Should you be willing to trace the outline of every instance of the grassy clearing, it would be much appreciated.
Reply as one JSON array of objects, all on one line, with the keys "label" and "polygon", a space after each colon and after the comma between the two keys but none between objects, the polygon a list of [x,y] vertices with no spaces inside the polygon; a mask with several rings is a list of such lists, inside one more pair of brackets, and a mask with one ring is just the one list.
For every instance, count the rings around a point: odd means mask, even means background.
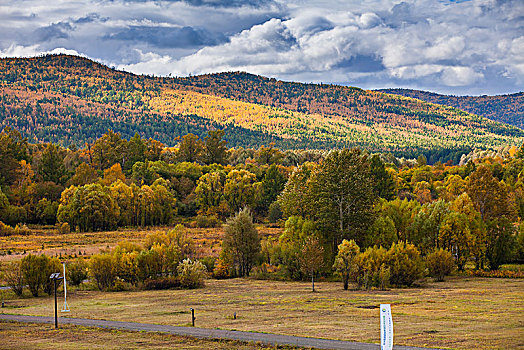
[{"label": "grassy clearing", "polygon": [[[174,227],[152,227],[154,228],[124,229],[114,231],[61,234],[55,229],[35,229],[31,235],[16,235],[4,237],[0,237],[0,262],[23,259],[24,253],[43,254],[51,256],[61,256],[65,257],[78,255],[87,256],[98,253],[102,249],[113,248],[119,241],[128,240],[139,244],[145,241],[147,235],[156,231],[166,231]],[[193,239],[197,248],[198,256],[218,256],[222,239],[223,228],[188,228],[188,233]],[[282,228],[275,228],[261,226],[257,227],[262,237],[278,235],[282,232]]]},{"label": "grassy clearing", "polygon": [[[269,347],[256,344],[235,341],[211,340],[204,340],[193,338],[149,332],[138,332],[114,330],[67,325],[61,325],[59,330],[53,329],[51,325],[19,323],[0,321],[0,327],[2,338],[0,349],[17,349],[21,350],[46,349],[52,350],[59,349],[90,349],[158,349],[175,348],[180,350],[211,349],[225,350],[229,349],[246,350],[262,350],[277,349],[276,347]],[[290,347],[278,347],[278,349],[291,349]]]},{"label": "grassy clearing", "polygon": [[[201,327],[230,329],[348,340],[364,342],[379,342],[378,304],[383,303],[392,303],[396,344],[461,349],[515,349],[524,348],[522,333],[524,326],[524,280],[454,277],[443,283],[428,282],[424,287],[408,289],[394,289],[387,291],[343,291],[340,283],[319,282],[317,293],[311,293],[309,283],[260,281],[242,279],[224,280],[208,280],[205,288],[196,290],[138,291],[111,293],[77,290],[67,295],[71,311],[67,317],[76,317],[187,326],[190,321],[189,307],[196,308],[196,325]],[[6,313],[33,315],[53,315],[52,297],[7,300]],[[237,312],[237,320],[233,319],[233,312]]]}]

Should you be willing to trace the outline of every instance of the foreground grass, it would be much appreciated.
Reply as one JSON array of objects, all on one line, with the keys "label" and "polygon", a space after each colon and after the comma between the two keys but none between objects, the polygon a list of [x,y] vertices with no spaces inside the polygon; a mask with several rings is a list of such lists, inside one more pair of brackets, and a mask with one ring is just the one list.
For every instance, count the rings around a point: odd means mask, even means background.
[{"label": "foreground grass", "polygon": [[[208,280],[205,288],[193,290],[140,291],[104,293],[96,291],[75,291],[67,295],[71,311],[66,317],[74,317],[175,325],[187,325],[190,321],[190,307],[195,308],[197,327],[230,329],[367,342],[379,342],[379,303],[392,303],[396,344],[459,349],[515,349],[524,348],[523,334],[524,324],[524,280],[454,277],[443,283],[428,282],[423,288],[395,289],[387,291],[343,291],[340,283],[322,282],[317,284],[318,293],[311,293],[309,283],[260,281],[242,279],[226,280]],[[6,313],[49,316],[53,314],[52,297],[8,299]],[[236,311],[237,319],[232,318]]]},{"label": "foreground grass", "polygon": [[[1,338],[0,349],[18,349],[22,350],[45,349],[53,350],[58,349],[151,349],[159,349],[174,348],[182,350],[197,349],[212,349],[225,350],[229,349],[246,350],[261,350],[278,349],[275,347],[268,347],[257,344],[234,341],[216,340],[203,340],[194,338],[148,332],[138,332],[114,330],[66,325],[61,325],[58,330],[53,329],[51,325],[20,323],[0,321]],[[277,347],[281,349],[292,349],[288,347]]]}]

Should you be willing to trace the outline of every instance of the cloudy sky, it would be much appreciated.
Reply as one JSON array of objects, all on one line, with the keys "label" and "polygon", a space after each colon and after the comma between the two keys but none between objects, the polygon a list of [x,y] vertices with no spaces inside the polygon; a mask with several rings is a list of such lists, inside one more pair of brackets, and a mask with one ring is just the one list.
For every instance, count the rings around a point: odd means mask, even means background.
[{"label": "cloudy sky", "polygon": [[470,1],[430,0],[361,0],[84,0],[1,0],[0,5],[0,57],[24,56],[62,52],[82,55],[120,69],[140,74],[181,76],[224,71],[245,71],[286,80],[345,84],[370,89],[392,87],[414,88],[450,94],[469,95],[510,93],[524,90],[524,0],[474,0]]}]

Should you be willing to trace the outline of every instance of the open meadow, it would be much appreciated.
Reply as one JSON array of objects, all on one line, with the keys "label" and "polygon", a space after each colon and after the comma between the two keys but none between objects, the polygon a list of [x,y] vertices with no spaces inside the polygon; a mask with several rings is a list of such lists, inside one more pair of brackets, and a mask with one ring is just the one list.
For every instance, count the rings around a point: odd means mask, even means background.
[{"label": "open meadow", "polygon": [[[88,232],[62,234],[53,228],[37,228],[32,230],[32,234],[24,235],[0,236],[0,263],[22,259],[27,254],[44,254],[50,256],[72,257],[81,256],[88,257],[99,252],[104,249],[109,249],[114,247],[120,242],[124,240],[139,244],[144,242],[148,234],[155,232],[166,232],[174,227],[154,227],[139,229],[120,229],[116,231]],[[222,237],[224,233],[223,228],[186,228],[188,234],[194,242],[197,252],[197,257],[211,256],[217,257],[221,249]],[[262,237],[277,236],[282,233],[283,229],[278,227],[270,227],[259,225],[257,229]]]},{"label": "open meadow", "polygon": [[[277,349],[276,347],[263,346],[259,344],[220,340],[204,340],[194,338],[148,332],[139,332],[114,330],[67,325],[63,325],[57,330],[49,327],[49,325],[20,323],[0,321],[0,328],[2,332],[2,342],[0,342],[0,349],[39,350],[46,350],[65,349],[70,350],[87,349],[91,350],[98,349],[142,349],[147,350],[173,348],[180,350],[211,349],[224,350],[234,349],[239,350],[262,350]],[[278,349],[289,349],[291,347],[278,347]]]},{"label": "open meadow", "polygon": [[[428,280],[424,285],[416,288],[366,291],[344,291],[340,282],[319,282],[315,293],[311,292],[309,283],[268,281],[247,279],[207,280],[205,288],[190,290],[104,292],[76,289],[67,293],[71,312],[64,316],[73,317],[187,326],[190,322],[190,308],[196,308],[196,327],[229,329],[368,342],[379,342],[378,304],[389,302],[392,306],[396,344],[457,349],[524,349],[522,333],[524,326],[524,279],[503,279],[455,276],[439,283]],[[9,299],[3,312],[13,314],[51,316],[53,311],[52,297]],[[232,317],[236,311],[237,318]]]}]

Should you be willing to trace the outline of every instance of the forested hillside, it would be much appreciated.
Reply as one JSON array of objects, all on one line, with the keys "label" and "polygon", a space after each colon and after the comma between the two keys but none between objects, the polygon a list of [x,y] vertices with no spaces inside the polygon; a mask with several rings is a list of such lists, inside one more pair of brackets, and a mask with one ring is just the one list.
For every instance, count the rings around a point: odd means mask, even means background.
[{"label": "forested hillside", "polygon": [[457,158],[473,149],[493,149],[523,143],[524,131],[449,107],[445,107],[416,100],[348,87],[283,82],[245,73],[225,73],[182,78],[160,78],[141,76],[114,70],[84,58],[62,55],[23,59],[0,59],[0,127],[13,126],[32,142],[56,142],[66,146],[72,144],[82,145],[99,137],[110,128],[128,139],[137,132],[144,138],[153,138],[169,146],[177,145],[179,137],[190,132],[203,137],[209,129],[226,129],[226,138],[230,146],[256,147],[273,142],[281,149],[324,149],[348,147],[359,147],[374,152],[388,152],[398,156],[415,157],[424,153],[430,163]]},{"label": "forested hillside", "polygon": [[524,128],[524,93],[521,92],[513,94],[493,96],[452,96],[444,95],[423,91],[407,89],[382,89],[378,91],[390,94],[400,95],[442,105],[451,106],[465,111],[474,114],[480,115],[495,121],[501,122],[516,126],[520,128]]}]

